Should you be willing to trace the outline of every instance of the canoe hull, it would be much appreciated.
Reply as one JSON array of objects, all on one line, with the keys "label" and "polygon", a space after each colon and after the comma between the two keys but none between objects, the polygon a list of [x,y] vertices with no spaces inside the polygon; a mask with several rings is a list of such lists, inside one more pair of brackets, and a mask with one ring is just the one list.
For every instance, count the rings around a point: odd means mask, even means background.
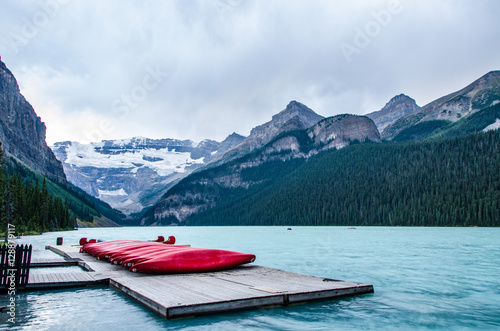
[{"label": "canoe hull", "polygon": [[131,267],[130,271],[134,272],[153,273],[185,273],[206,272],[226,270],[237,266],[255,261],[255,255],[223,250],[211,249],[202,249],[194,248],[190,250],[177,250],[170,253],[167,253],[160,257],[143,262],[138,263]]}]

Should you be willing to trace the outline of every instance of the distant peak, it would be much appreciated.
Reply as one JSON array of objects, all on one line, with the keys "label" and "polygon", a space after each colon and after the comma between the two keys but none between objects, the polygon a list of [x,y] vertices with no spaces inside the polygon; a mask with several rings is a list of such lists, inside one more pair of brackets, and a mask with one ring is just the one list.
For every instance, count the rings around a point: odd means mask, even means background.
[{"label": "distant peak", "polygon": [[226,137],[226,139],[233,138],[245,138],[245,137],[235,132],[233,132],[233,133]]},{"label": "distant peak", "polygon": [[404,104],[408,104],[413,105],[418,107],[414,99],[404,94],[399,94],[392,98],[382,109],[383,110],[394,107],[395,105]]},{"label": "distant peak", "polygon": [[287,106],[288,109],[288,107],[297,106],[305,106],[299,102],[295,101],[297,100],[292,100],[292,102],[291,100]]},{"label": "distant peak", "polygon": [[406,101],[406,100],[415,102],[415,100],[408,96],[402,93],[401,94],[394,96],[389,102],[389,103],[395,101],[393,102],[397,102]]},{"label": "distant peak", "polygon": [[274,117],[278,116],[278,117],[285,114],[289,114],[297,112],[315,114],[316,116],[316,113],[311,109],[305,105],[301,103],[294,100],[292,100],[286,107],[286,108],[279,113],[274,116]]},{"label": "distant peak", "polygon": [[237,132],[233,132],[233,133],[227,136],[222,142],[222,144],[228,143],[232,143],[236,142],[236,144],[244,140],[245,138],[245,137],[241,135],[236,133]]},{"label": "distant peak", "polygon": [[313,111],[305,105],[295,100],[291,100],[293,101],[290,101],[288,105],[287,105],[285,110],[291,110],[302,109],[310,111]]}]

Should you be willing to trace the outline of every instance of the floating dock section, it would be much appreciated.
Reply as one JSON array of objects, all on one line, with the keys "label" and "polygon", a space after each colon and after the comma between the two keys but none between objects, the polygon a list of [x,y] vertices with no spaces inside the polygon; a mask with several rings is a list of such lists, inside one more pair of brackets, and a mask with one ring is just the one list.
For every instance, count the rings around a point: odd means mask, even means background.
[{"label": "floating dock section", "polygon": [[48,246],[47,248],[59,254],[72,263],[76,262],[82,267],[90,271],[86,273],[72,273],[53,275],[31,275],[26,289],[44,289],[48,288],[97,284],[108,284],[135,299],[167,319],[177,318],[255,308],[286,305],[339,297],[373,293],[373,285],[303,275],[250,264],[224,271],[205,273],[181,274],[171,274],[165,275],[133,273],[122,267],[98,260],[87,254],[79,252],[80,246],[67,246]]}]

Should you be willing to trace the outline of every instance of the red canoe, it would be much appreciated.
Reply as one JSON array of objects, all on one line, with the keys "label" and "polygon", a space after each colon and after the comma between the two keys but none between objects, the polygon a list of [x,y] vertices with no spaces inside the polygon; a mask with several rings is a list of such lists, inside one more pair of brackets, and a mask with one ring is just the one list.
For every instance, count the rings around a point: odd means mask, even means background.
[{"label": "red canoe", "polygon": [[113,247],[117,247],[134,243],[137,243],[141,241],[133,240],[116,240],[114,241],[103,242],[97,243],[88,243],[82,246],[81,251],[81,252],[85,252],[95,256],[99,252],[103,252],[101,251],[107,250]]},{"label": "red canoe", "polygon": [[161,244],[155,245],[148,245],[141,248],[128,251],[120,253],[114,254],[112,256],[109,260],[110,263],[115,264],[122,264],[123,261],[130,258],[139,257],[149,254],[155,253],[159,254],[173,247],[179,247],[177,246],[169,246]]},{"label": "red canoe", "polygon": [[130,252],[134,250],[143,248],[152,245],[159,245],[159,244],[148,242],[138,242],[130,244],[124,245],[123,245],[116,247],[114,247],[104,250],[100,253],[96,255],[93,255],[98,259],[108,259],[112,258],[116,255],[127,252]]},{"label": "red canoe", "polygon": [[130,267],[135,264],[138,263],[147,261],[152,259],[161,257],[166,254],[168,254],[175,250],[186,249],[191,249],[190,247],[182,246],[171,246],[167,248],[169,249],[157,251],[145,253],[141,255],[128,258],[121,261],[123,267]]},{"label": "red canoe", "polygon": [[253,262],[255,259],[255,255],[223,250],[214,249],[190,248],[191,249],[176,250],[163,254],[162,256],[138,263],[131,267],[130,271],[134,272],[155,273],[180,273],[207,272],[225,270],[239,265]]},{"label": "red canoe", "polygon": [[243,264],[255,261],[255,255],[223,250],[213,249],[195,248],[183,246],[168,245],[156,242],[149,242],[130,240],[116,240],[112,241],[99,243],[88,243],[82,246],[81,251],[92,255],[99,259],[109,259],[111,263],[121,264],[126,267],[130,267],[130,271],[134,272],[157,273],[178,273],[207,272],[225,270]]}]

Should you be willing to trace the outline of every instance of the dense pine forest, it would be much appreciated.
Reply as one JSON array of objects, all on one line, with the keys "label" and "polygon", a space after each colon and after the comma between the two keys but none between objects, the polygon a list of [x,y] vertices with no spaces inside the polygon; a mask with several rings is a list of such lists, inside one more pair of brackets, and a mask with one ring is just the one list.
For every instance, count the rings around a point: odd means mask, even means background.
[{"label": "dense pine forest", "polygon": [[11,224],[15,226],[16,234],[30,234],[58,230],[67,230],[74,229],[76,221],[75,217],[70,212],[67,198],[55,197],[49,193],[47,186],[47,180],[43,177],[42,182],[35,176],[28,178],[21,176],[20,172],[15,172],[12,167],[7,165],[3,160],[3,153],[0,147],[0,159],[2,159],[0,167],[0,207],[1,227],[0,232],[5,231],[7,224]]},{"label": "dense pine forest", "polygon": [[219,188],[220,197],[215,207],[194,215],[186,220],[187,225],[326,225],[351,226],[500,226],[500,134],[498,130],[449,139],[414,142],[359,143],[337,150],[324,152],[306,161],[298,160],[287,162],[269,162],[255,168],[248,168],[242,173],[243,179],[261,183],[251,186],[248,190]]}]

